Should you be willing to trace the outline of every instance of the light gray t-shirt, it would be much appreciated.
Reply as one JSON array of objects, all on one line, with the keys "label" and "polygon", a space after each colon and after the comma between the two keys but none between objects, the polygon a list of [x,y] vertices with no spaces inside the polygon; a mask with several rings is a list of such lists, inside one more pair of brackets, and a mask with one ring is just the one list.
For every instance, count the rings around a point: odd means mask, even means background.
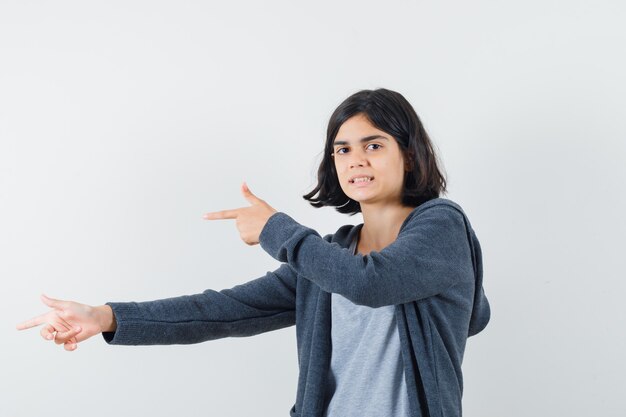
[{"label": "light gray t-shirt", "polygon": [[[355,304],[339,294],[333,293],[331,297],[331,314],[332,326],[331,333],[332,349],[328,391],[329,401],[325,416],[330,417],[409,417],[409,406],[398,332],[393,305],[374,308]],[[359,233],[355,233],[355,238],[351,243],[350,249],[356,255],[357,241]]]}]

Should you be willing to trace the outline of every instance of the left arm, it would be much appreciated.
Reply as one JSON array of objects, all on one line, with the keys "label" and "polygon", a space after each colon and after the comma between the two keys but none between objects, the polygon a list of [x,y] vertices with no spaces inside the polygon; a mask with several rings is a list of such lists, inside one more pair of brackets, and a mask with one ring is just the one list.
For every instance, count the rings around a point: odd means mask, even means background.
[{"label": "left arm", "polygon": [[405,303],[439,294],[457,283],[474,277],[471,254],[463,215],[455,209],[444,206],[433,206],[416,215],[405,224],[395,241],[380,251],[373,251],[366,255],[353,255],[349,250],[322,238],[316,231],[298,223],[285,213],[277,212],[271,216],[260,233],[259,240],[261,247],[277,260],[288,263],[295,271],[321,287],[324,291],[340,294],[355,303],[372,307]]}]

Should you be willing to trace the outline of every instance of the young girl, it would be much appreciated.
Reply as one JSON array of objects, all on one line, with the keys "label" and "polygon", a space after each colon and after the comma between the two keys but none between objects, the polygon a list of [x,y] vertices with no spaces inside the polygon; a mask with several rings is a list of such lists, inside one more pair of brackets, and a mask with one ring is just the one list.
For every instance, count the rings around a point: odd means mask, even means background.
[{"label": "young girl", "polygon": [[277,270],[234,288],[147,302],[107,303],[99,307],[41,297],[52,310],[17,326],[20,330],[43,324],[41,336],[74,351],[78,343],[101,332],[107,343],[125,345],[190,344],[230,336],[249,336],[296,324],[300,374],[296,400],[289,415],[302,417],[427,416],[460,416],[463,385],[461,366],[467,338],[483,330],[490,319],[490,308],[482,287],[482,256],[479,242],[460,205],[439,197],[447,188],[429,138],[412,106],[401,94],[385,89],[359,91],[346,99],[331,116],[316,188],[304,197],[315,207],[334,206],[339,212],[351,215],[362,212],[364,223],[342,226],[333,234],[322,236],[255,196],[244,183],[241,191],[251,206],[205,214],[206,219],[235,219],[242,240],[251,246],[258,243],[270,255],[283,263]]}]

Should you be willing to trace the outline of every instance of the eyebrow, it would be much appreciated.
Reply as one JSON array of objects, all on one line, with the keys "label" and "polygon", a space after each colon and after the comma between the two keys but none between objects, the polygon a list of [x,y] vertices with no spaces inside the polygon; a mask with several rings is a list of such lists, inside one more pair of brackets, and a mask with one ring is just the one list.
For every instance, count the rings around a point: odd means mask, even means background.
[{"label": "eyebrow", "polygon": [[[387,140],[389,139],[381,135],[372,135],[370,136],[364,137],[359,140],[359,142],[363,143],[371,141],[377,139],[383,139]],[[342,145],[347,145],[350,143],[349,142],[341,140],[335,140],[333,144],[333,146]]]}]

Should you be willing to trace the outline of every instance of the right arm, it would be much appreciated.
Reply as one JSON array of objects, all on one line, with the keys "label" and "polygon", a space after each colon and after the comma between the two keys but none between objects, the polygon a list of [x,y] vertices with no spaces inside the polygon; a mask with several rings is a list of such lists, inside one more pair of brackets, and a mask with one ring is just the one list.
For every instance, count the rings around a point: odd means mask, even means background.
[{"label": "right arm", "polygon": [[54,310],[17,325],[17,329],[21,330],[45,324],[40,333],[46,339],[65,345],[65,350],[74,350],[79,342],[101,333],[107,343],[124,345],[189,344],[231,336],[249,336],[293,325],[295,320],[296,272],[287,264],[282,264],[277,270],[268,272],[263,276],[232,288],[219,291],[209,290],[197,294],[144,302],[107,303],[101,306],[91,306],[70,301],[53,300],[42,295],[42,301]]},{"label": "right arm", "polygon": [[295,298],[296,274],[288,264],[282,264],[278,269],[252,281],[222,291],[207,290],[201,293],[145,302],[106,303],[112,310],[116,323],[115,332],[103,332],[103,336],[107,343],[125,345],[154,345],[198,343],[225,337],[236,337],[249,336],[286,327],[295,324]]}]

